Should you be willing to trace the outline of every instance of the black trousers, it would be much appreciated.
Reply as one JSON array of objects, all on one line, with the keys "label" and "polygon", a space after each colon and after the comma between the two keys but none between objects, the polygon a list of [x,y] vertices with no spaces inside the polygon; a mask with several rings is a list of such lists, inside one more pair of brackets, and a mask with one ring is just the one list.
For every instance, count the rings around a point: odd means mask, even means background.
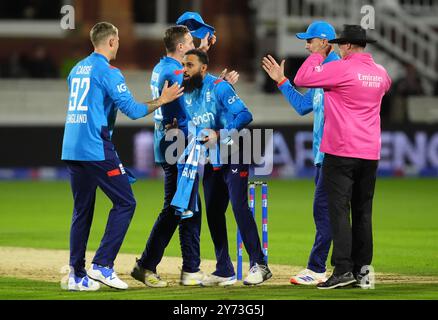
[{"label": "black trousers", "polygon": [[250,268],[256,263],[266,265],[265,258],[262,249],[256,222],[252,215],[248,205],[248,177],[249,165],[240,163],[238,164],[224,164],[216,171],[211,164],[206,164],[204,168],[204,174],[203,181],[206,209],[206,214],[211,236],[214,244],[217,262],[216,269],[212,274],[223,277],[230,277],[235,275],[234,268],[229,254],[229,250],[227,234],[226,215],[225,214],[230,201],[236,222],[242,236],[243,243],[250,259]]},{"label": "black trousers", "polygon": [[[170,205],[177,188],[178,169],[176,164],[172,165],[165,163],[161,165],[165,173],[164,182],[164,204],[161,212],[157,218],[149,236],[146,246],[139,261],[142,266],[147,269],[156,272],[156,268],[162,259],[166,248],[177,228],[179,225],[179,233],[183,262],[182,271],[193,273],[199,271],[200,263],[200,243],[201,221],[201,214],[195,214],[192,218],[181,220],[179,216],[175,215],[175,211]],[[198,206],[201,207],[200,201]]]},{"label": "black trousers", "polygon": [[343,157],[326,154],[323,163],[323,175],[325,187],[328,197],[328,204],[333,241],[333,249],[331,263],[335,267],[334,274],[339,275],[349,271],[354,272],[359,272],[362,266],[371,264],[373,253],[372,218],[372,203],[374,194],[378,161]]}]

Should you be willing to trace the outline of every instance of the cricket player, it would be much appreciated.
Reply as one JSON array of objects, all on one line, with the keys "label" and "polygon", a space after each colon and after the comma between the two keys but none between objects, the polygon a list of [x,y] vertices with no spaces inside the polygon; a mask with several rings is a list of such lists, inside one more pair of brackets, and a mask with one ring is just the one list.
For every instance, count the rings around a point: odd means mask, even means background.
[{"label": "cricket player", "polygon": [[[138,259],[131,273],[132,277],[151,287],[165,287],[169,284],[159,276],[156,269],[162,258],[165,250],[176,229],[180,224],[180,239],[183,262],[181,280],[182,285],[199,285],[204,275],[200,270],[200,255],[199,242],[201,221],[199,217],[184,221],[175,216],[174,211],[170,206],[170,202],[176,190],[176,184],[178,171],[175,164],[168,164],[165,158],[165,152],[167,144],[165,140],[166,126],[177,124],[180,130],[187,134],[187,118],[184,106],[184,102],[181,98],[172,103],[172,108],[158,109],[155,113],[154,148],[155,162],[161,165],[164,172],[164,204],[161,212],[157,218],[140,259]],[[153,97],[158,96],[165,82],[181,84],[183,71],[181,63],[183,55],[188,51],[195,48],[193,38],[188,28],[184,26],[175,26],[167,29],[164,38],[167,55],[154,67],[150,85]]]},{"label": "cricket player", "polygon": [[[230,200],[232,205],[234,214],[250,259],[251,268],[248,275],[244,280],[244,284],[249,285],[259,284],[270,278],[272,274],[267,265],[262,250],[256,224],[248,206],[248,195],[247,191],[249,164],[220,164],[219,166],[209,163],[204,166],[203,184],[205,197],[207,220],[214,245],[217,261],[216,270],[202,281],[203,286],[225,286],[234,284],[236,280],[235,271],[229,255],[225,213]],[[184,72],[184,80],[183,84],[187,86],[184,97],[187,111],[193,124],[199,129],[210,129],[214,132],[222,129],[233,130],[240,130],[246,127],[252,120],[252,115],[229,83],[212,75],[207,72],[209,62],[208,55],[200,50],[191,50],[186,53],[183,60]],[[226,140],[227,136],[218,138],[214,135],[204,140],[211,144],[215,141]]]},{"label": "cricket player", "polygon": [[[314,113],[313,135],[313,148],[314,164],[316,169],[315,176],[315,189],[313,207],[313,213],[316,230],[316,234],[314,242],[306,268],[290,279],[291,284],[300,285],[316,285],[327,280],[326,273],[326,262],[331,244],[331,235],[327,195],[323,185],[323,176],[321,171],[324,155],[320,150],[320,146],[324,127],[324,91],[320,88],[309,89],[304,95],[297,91],[288,79],[284,76],[284,59],[279,66],[271,55],[263,58],[262,64],[263,68],[272,79],[277,82],[278,87],[284,96],[297,113],[303,116],[312,112]],[[306,40],[306,49],[311,53],[318,52],[322,46],[327,45],[328,41],[336,38],[335,28],[325,21],[315,21],[308,27],[306,32],[296,34],[298,39]],[[333,49],[330,52],[323,62],[323,64],[340,59]]]},{"label": "cricket player", "polygon": [[[176,83],[169,87],[165,84],[160,97],[147,103],[136,102],[127,87],[123,76],[120,70],[110,65],[110,61],[116,59],[119,43],[118,29],[110,23],[100,22],[91,29],[90,36],[94,49],[93,53],[78,63],[71,71],[68,77],[69,99],[62,150],[62,157],[69,170],[74,201],[74,208],[70,236],[70,261],[71,271],[68,282],[68,290],[90,291],[99,290],[99,282],[116,289],[127,289],[128,285],[118,277],[113,267],[116,258],[135,210],[136,202],[130,184],[127,171],[122,165],[111,139],[118,109],[132,119],[137,119],[152,113],[160,106],[168,103],[182,96],[182,88]],[[114,204],[110,212],[105,232],[88,273],[85,269],[85,252],[93,217],[97,186],[101,188]]]},{"label": "cricket player", "polygon": [[[180,98],[171,103],[171,107],[157,109],[154,116],[155,127],[154,134],[154,148],[155,162],[161,166],[164,172],[164,204],[161,212],[157,218],[140,259],[138,259],[131,273],[132,277],[150,287],[165,287],[169,284],[157,274],[157,267],[163,256],[164,252],[176,229],[179,225],[180,240],[183,262],[180,283],[187,286],[195,286],[201,284],[204,274],[200,269],[200,239],[201,215],[196,215],[191,219],[183,220],[175,214],[175,210],[171,206],[171,201],[176,191],[178,174],[177,163],[167,163],[165,156],[166,147],[171,143],[165,141],[166,130],[178,127],[187,138],[187,125],[188,117],[186,113],[184,99]],[[195,48],[192,34],[201,39],[200,49],[207,51],[217,41],[214,32],[214,28],[204,23],[204,22],[198,13],[189,12],[184,14],[178,19],[178,23],[185,23],[197,29],[190,30],[184,25],[172,26],[165,31],[164,42],[167,54],[153,69],[150,85],[154,97],[159,95],[165,82],[181,84],[183,80],[183,67],[181,63],[186,52]],[[237,82],[238,74],[233,71],[226,75],[222,73],[226,78],[233,82]]]}]

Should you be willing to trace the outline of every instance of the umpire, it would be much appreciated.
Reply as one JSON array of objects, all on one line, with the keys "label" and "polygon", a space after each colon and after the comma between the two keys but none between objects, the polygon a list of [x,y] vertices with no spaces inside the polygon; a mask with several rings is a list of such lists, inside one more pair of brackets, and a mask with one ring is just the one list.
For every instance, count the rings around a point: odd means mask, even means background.
[{"label": "umpire", "polygon": [[325,114],[325,123],[321,147],[321,151],[326,154],[323,164],[323,176],[327,193],[333,240],[332,264],[335,268],[331,277],[325,282],[318,285],[318,289],[329,289],[346,286],[354,283],[362,284],[363,272],[371,264],[373,252],[372,223],[372,205],[381,146],[380,111],[382,98],[390,88],[391,80],[384,68],[373,61],[372,55],[363,51],[368,43],[374,43],[366,35],[366,31],[358,25],[345,25],[340,37],[328,42],[338,44],[342,60],[321,65],[331,48],[329,44],[318,52],[310,55],[300,68],[295,78],[295,85],[305,87],[320,87],[324,88]]}]

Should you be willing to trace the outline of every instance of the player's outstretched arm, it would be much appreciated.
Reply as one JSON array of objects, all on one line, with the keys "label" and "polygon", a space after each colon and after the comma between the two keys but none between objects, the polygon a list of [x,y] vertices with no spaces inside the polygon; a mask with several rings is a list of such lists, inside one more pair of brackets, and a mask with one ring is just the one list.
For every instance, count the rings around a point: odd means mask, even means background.
[{"label": "player's outstretched arm", "polygon": [[232,87],[229,83],[223,81],[219,83],[216,87],[216,96],[224,109],[232,115],[233,120],[225,125],[225,129],[229,130],[234,129],[240,130],[247,126],[253,119],[252,115],[248,109]]},{"label": "player's outstretched arm", "polygon": [[343,67],[344,61],[342,60],[333,61],[323,65],[324,58],[325,59],[323,55],[319,53],[312,53],[304,62],[298,70],[293,82],[298,86],[309,88],[318,88],[329,89],[347,83],[351,80],[351,73],[350,75],[347,68]]},{"label": "player's outstretched arm", "polygon": [[148,114],[152,113],[153,112],[158,108],[175,100],[182,96],[183,94],[184,87],[180,87],[179,83],[174,83],[173,85],[169,87],[168,85],[168,81],[166,80],[163,87],[162,92],[159,98],[149,101],[145,102],[148,106]]}]

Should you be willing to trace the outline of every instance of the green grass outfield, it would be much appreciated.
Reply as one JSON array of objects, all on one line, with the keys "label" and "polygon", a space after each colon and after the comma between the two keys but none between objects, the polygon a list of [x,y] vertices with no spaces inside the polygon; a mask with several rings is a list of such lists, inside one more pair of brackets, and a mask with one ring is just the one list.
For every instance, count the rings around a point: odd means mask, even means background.
[{"label": "green grass outfield", "polygon": [[[374,204],[374,256],[373,265],[376,272],[420,276],[438,276],[438,179],[378,179]],[[237,287],[231,288],[189,288],[172,287],[161,290],[133,289],[126,292],[103,291],[95,293],[70,293],[60,291],[59,284],[0,277],[0,299],[180,299],[364,299],[438,299],[436,284],[387,284],[377,285],[375,290],[336,290],[324,294],[313,288],[298,288],[290,286],[269,286],[269,282],[264,286],[252,288]],[[72,199],[68,182],[0,182],[0,246],[57,249],[68,249],[69,229],[72,207]],[[269,181],[269,263],[299,266],[305,266],[314,237],[314,227],[312,214],[313,182],[309,180]],[[162,182],[158,180],[136,182],[134,192],[138,203],[136,212],[120,252],[140,254],[161,206],[163,197]],[[95,215],[89,243],[89,250],[96,250],[103,232],[111,204],[100,191],[97,197]],[[207,225],[204,218],[201,239],[201,253],[203,259],[214,259],[214,252]],[[231,254],[235,257],[235,223],[230,209],[227,213]],[[168,256],[180,256],[179,238],[175,236],[164,254]],[[257,221],[260,225],[260,200],[257,204]]]},{"label": "green grass outfield", "polygon": [[158,289],[144,288],[133,288],[126,291],[118,291],[105,287],[97,292],[71,292],[60,290],[59,283],[44,282],[10,278],[0,278],[0,299],[27,300],[103,300],[203,300],[328,300],[344,299],[349,300],[373,300],[377,299],[396,300],[437,300],[437,284],[407,284],[403,285],[393,284],[378,285],[374,290],[365,290],[352,288],[332,290],[320,290],[313,287],[293,286],[289,285],[279,286],[271,286],[267,283],[261,286],[250,287],[234,286],[225,288],[189,287],[176,286]]}]

